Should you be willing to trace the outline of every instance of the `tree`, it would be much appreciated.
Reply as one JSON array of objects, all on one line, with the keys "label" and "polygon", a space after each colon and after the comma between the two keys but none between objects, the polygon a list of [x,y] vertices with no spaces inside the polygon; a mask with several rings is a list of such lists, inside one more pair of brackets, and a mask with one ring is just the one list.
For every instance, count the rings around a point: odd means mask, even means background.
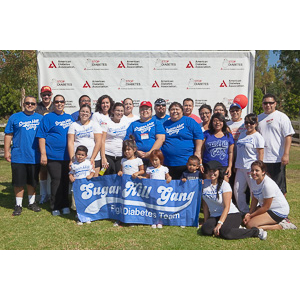
[{"label": "tree", "polygon": [[262,99],[264,94],[263,93],[260,88],[255,87],[254,89],[253,106],[253,112],[257,115],[258,115],[263,112],[262,105]]},{"label": "tree", "polygon": [[1,118],[5,118],[21,110],[20,104],[21,92],[10,87],[5,84],[1,83],[0,86],[0,100],[1,98],[0,105],[0,116]]},{"label": "tree", "polygon": [[272,83],[275,79],[275,72],[273,68],[268,68],[268,64],[269,52],[268,50],[257,50],[256,52],[255,65],[255,77],[254,79],[255,83],[255,87],[261,89],[264,94],[266,94],[268,88]]},{"label": "tree", "polygon": [[37,81],[37,65],[36,50],[0,50],[0,79],[2,83],[16,90],[20,91],[20,104],[22,103],[26,95],[31,95],[37,97],[38,92]]}]

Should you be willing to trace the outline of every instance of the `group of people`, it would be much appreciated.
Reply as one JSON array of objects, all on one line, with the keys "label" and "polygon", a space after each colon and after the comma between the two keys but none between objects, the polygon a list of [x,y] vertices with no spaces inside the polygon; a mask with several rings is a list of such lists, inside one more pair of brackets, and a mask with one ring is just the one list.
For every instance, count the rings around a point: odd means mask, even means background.
[{"label": "group of people", "polygon": [[[21,215],[24,188],[27,184],[29,203],[28,208],[36,212],[41,211],[35,199],[35,190],[40,178],[41,204],[50,198],[50,206],[53,216],[70,213],[68,196],[69,190],[69,182],[84,177],[90,178],[110,174],[128,174],[133,177],[159,179],[167,181],[198,179],[203,180],[203,200],[204,223],[201,228],[203,234],[220,236],[227,239],[254,237],[266,238],[266,229],[279,229],[292,227],[288,220],[289,207],[286,199],[285,166],[288,162],[291,143],[291,137],[294,132],[290,121],[286,115],[276,110],[276,97],[268,93],[263,99],[264,113],[258,116],[249,113],[242,121],[242,107],[234,102],[229,109],[231,121],[224,103],[217,103],[213,109],[206,103],[199,108],[199,117],[193,114],[194,103],[191,98],[184,99],[183,104],[176,102],[170,103],[168,115],[166,100],[159,98],[154,103],[154,116],[152,102],[142,101],[139,107],[139,117],[133,114],[133,100],[128,98],[116,103],[108,94],[99,97],[93,114],[89,95],[82,95],[79,99],[79,110],[70,115],[64,112],[65,100],[64,95],[56,95],[51,102],[52,90],[48,85],[41,88],[41,102],[37,103],[36,97],[26,96],[24,103],[24,110],[11,116],[5,129],[5,139],[4,143],[5,159],[11,163],[13,184],[16,198],[14,216]],[[47,172],[51,178],[51,195],[47,195]],[[247,187],[251,189],[252,199],[250,208],[246,193]],[[162,228],[161,224],[152,224],[156,228]],[[238,228],[243,223],[246,228]]]}]

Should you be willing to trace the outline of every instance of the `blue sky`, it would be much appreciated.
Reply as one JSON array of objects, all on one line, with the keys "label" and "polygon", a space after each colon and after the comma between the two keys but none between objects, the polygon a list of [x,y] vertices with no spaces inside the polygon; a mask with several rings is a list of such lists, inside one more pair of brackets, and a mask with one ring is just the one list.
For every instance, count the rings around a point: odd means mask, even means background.
[{"label": "blue sky", "polygon": [[268,62],[269,66],[274,66],[272,65],[276,64],[279,59],[279,55],[275,55],[273,52],[273,50],[270,50],[269,53],[269,58]]}]

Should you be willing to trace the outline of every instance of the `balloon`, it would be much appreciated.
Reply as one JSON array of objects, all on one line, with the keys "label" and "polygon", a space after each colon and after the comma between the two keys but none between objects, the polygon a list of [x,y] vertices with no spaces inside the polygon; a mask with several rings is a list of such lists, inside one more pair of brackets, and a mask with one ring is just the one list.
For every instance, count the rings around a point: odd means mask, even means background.
[{"label": "balloon", "polygon": [[248,98],[245,95],[241,94],[239,95],[238,95],[235,97],[233,101],[234,103],[238,103],[241,107],[243,109],[247,106],[248,102]]}]

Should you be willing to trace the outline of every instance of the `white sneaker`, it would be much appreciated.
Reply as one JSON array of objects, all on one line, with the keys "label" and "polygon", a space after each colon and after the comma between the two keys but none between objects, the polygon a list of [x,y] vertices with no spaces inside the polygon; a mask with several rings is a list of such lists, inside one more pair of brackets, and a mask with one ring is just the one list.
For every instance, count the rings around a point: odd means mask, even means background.
[{"label": "white sneaker", "polygon": [[77,225],[83,225],[83,223],[81,221],[77,221]]},{"label": "white sneaker", "polygon": [[53,216],[59,216],[60,215],[60,211],[58,210],[53,210],[52,213]]},{"label": "white sneaker", "polygon": [[64,214],[70,214],[70,209],[67,207],[62,209],[62,214],[66,215]]},{"label": "white sneaker", "polygon": [[278,224],[281,225],[284,230],[291,229],[297,229],[297,227],[287,219],[284,219]]},{"label": "white sneaker", "polygon": [[261,228],[260,227],[258,237],[262,240],[266,240],[267,238],[267,232]]},{"label": "white sneaker", "polygon": [[87,221],[86,224],[91,224],[91,221]]},{"label": "white sneaker", "polygon": [[113,225],[114,227],[118,227],[120,223],[119,221],[115,221]]},{"label": "white sneaker", "polygon": [[161,224],[157,224],[157,228],[162,229],[163,227],[163,225]]},{"label": "white sneaker", "polygon": [[182,226],[184,225],[180,226],[181,228],[185,228],[187,226]]},{"label": "white sneaker", "polygon": [[156,229],[157,228],[156,224],[153,224],[152,223],[151,228]]}]

